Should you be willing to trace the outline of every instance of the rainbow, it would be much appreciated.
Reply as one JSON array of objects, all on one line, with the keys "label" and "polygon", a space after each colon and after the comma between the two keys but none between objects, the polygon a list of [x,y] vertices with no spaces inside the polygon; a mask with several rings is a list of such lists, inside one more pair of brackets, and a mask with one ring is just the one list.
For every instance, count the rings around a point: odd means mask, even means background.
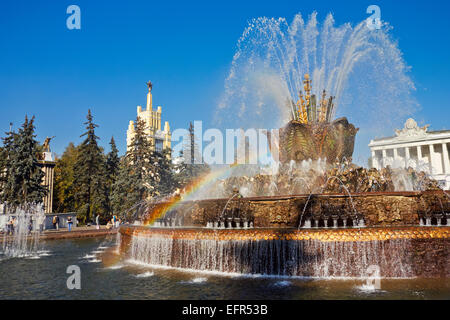
[{"label": "rainbow", "polygon": [[[213,171],[201,177],[194,181],[184,188],[182,195],[176,195],[172,196],[165,201],[156,204],[152,209],[152,211],[148,217],[144,222],[144,226],[152,225],[157,219],[164,217],[166,213],[182,204],[181,202],[202,188],[208,187],[210,185],[218,179],[222,179],[226,177],[229,173],[231,169],[237,167],[241,166],[245,164],[235,163]],[[251,153],[249,157],[251,159],[249,162],[250,164],[253,159],[258,159],[256,154]]]},{"label": "rainbow", "polygon": [[226,177],[230,169],[236,167],[241,166],[241,164],[233,164],[228,167],[220,168],[222,169],[215,170],[202,177],[201,177],[187,186],[186,186],[182,195],[176,195],[172,196],[165,201],[160,203],[156,204],[148,218],[145,220],[144,225],[147,226],[152,224],[158,219],[162,217],[169,211],[175,208],[180,205],[182,201],[202,188],[208,186],[212,183],[218,179]]}]

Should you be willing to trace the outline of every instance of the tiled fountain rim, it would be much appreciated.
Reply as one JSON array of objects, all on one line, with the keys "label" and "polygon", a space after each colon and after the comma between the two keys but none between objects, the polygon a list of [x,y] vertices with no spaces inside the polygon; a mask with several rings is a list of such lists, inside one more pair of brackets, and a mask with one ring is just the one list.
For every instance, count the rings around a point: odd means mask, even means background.
[{"label": "tiled fountain rim", "polygon": [[361,241],[382,241],[398,239],[450,239],[450,227],[388,227],[354,228],[326,229],[307,229],[279,228],[226,229],[218,229],[196,228],[189,227],[183,228],[154,228],[139,226],[122,226],[119,231],[123,235],[133,236],[156,237],[191,240],[217,240],[221,241],[240,240],[306,240],[358,242]]}]

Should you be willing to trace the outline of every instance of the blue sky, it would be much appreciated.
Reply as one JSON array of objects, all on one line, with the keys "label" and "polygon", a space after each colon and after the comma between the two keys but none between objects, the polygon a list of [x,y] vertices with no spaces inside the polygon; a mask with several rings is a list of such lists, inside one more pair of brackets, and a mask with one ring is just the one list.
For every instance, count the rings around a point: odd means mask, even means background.
[{"label": "blue sky", "polygon": [[[107,146],[111,136],[115,137],[121,152],[125,151],[127,121],[135,118],[137,105],[145,105],[146,81],[153,80],[154,104],[163,106],[163,120],[169,120],[172,128],[187,127],[190,120],[204,120],[203,128],[213,126],[212,120],[236,46],[236,42],[250,19],[262,16],[291,18],[300,11],[305,17],[316,10],[320,21],[329,13],[333,13],[337,25],[347,22],[355,24],[367,18],[366,9],[371,3],[380,6],[382,18],[393,26],[392,35],[398,42],[417,88],[415,95],[422,108],[414,116],[420,124],[430,124],[433,130],[450,129],[450,93],[449,89],[450,77],[450,20],[447,16],[450,8],[449,1],[321,1],[233,1],[101,1],[97,0],[49,1],[3,1],[0,5],[0,132],[7,131],[11,120],[17,128],[23,121],[25,114],[36,116],[38,139],[42,141],[48,136],[57,136],[52,144],[54,152],[61,154],[69,142],[80,143],[87,109],[92,108],[102,145]],[[76,3],[81,9],[81,30],[67,30],[66,25],[66,7]],[[359,155],[369,155],[368,148],[357,151]]]}]

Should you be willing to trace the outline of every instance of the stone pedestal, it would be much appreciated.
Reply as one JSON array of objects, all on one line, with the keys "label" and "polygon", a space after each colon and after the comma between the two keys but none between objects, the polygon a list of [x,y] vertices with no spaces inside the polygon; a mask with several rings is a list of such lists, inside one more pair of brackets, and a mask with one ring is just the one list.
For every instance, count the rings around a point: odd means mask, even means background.
[{"label": "stone pedestal", "polygon": [[42,184],[47,187],[48,192],[47,193],[43,200],[44,207],[45,213],[52,213],[53,199],[54,177],[54,170],[56,163],[53,159],[53,156],[51,152],[44,152],[43,159],[39,163],[45,175]]}]

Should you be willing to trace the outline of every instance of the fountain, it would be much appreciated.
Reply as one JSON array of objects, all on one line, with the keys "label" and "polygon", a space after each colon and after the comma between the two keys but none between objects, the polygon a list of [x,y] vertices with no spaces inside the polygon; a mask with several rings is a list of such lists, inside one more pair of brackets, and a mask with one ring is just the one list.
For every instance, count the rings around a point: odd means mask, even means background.
[{"label": "fountain", "polygon": [[[291,101],[287,104],[292,108],[292,119],[285,127],[280,130],[280,138],[278,143],[279,149],[279,159],[282,163],[294,160],[295,161],[326,159],[329,161],[336,161],[340,162],[344,159],[352,157],[354,147],[355,137],[358,130],[344,117],[331,121],[331,117],[334,111],[334,97],[327,97],[324,89],[320,101],[317,103],[316,95],[311,94],[311,87],[312,81],[307,73],[304,80],[305,97],[300,90],[299,94],[299,100],[295,103]],[[268,133],[269,148],[272,152],[272,147],[270,133]]]},{"label": "fountain", "polygon": [[[220,170],[187,187],[182,195],[138,204],[125,218],[139,224],[120,227],[120,253],[127,258],[151,265],[211,272],[325,278],[365,277],[369,269],[378,266],[382,278],[449,277],[448,252],[450,233],[450,203],[448,195],[437,187],[437,183],[419,171],[385,168],[380,170],[358,167],[351,162],[357,129],[344,117],[334,120],[337,106],[350,96],[348,82],[358,83],[367,76],[374,81],[370,87],[370,95],[361,99],[360,86],[353,86],[362,105],[375,102],[378,109],[388,114],[393,105],[410,106],[409,92],[412,87],[399,52],[385,32],[369,33],[364,22],[352,29],[348,24],[334,29],[332,16],[327,17],[322,32],[318,31],[316,18],[314,13],[306,25],[298,14],[290,27],[284,20],[262,18],[252,21],[240,40],[226,87],[226,96],[219,109],[224,111],[228,102],[238,97],[240,103],[228,103],[241,108],[235,112],[227,111],[238,118],[249,112],[264,124],[264,114],[274,115],[263,111],[266,101],[273,102],[279,108],[282,128],[277,146],[269,145],[270,149],[279,148],[280,161],[270,175],[260,171],[248,176],[231,174],[235,167]],[[370,61],[367,71],[375,66],[378,72],[356,76],[361,61]],[[202,199],[192,197],[202,186]],[[389,72],[390,83],[383,81]],[[399,108],[394,111],[401,115],[404,110]],[[327,97],[326,91],[336,95]],[[389,67],[388,62],[397,64]]]},{"label": "fountain", "polygon": [[22,257],[35,256],[39,250],[40,238],[40,232],[45,219],[45,214],[42,204],[26,206],[26,209],[22,208],[17,208],[14,213],[2,215],[3,221],[1,226],[4,230],[2,245],[3,245],[2,255],[8,258]]},{"label": "fountain", "polygon": [[[127,258],[152,265],[212,272],[329,278],[352,277],[364,277],[369,267],[375,265],[379,267],[381,277],[392,278],[433,277],[448,277],[448,244],[450,237],[450,203],[448,195],[437,187],[437,183],[423,174],[409,170],[402,173],[415,181],[416,190],[395,191],[396,169],[368,170],[349,163],[325,164],[325,170],[314,171],[310,166],[295,165],[290,160],[288,164],[280,164],[278,173],[268,176],[260,174],[250,177],[230,177],[211,183],[221,186],[221,197],[213,196],[209,199],[189,199],[190,189],[186,190],[185,195],[156,201],[143,202],[136,210],[130,221],[138,220],[140,226],[123,226],[120,230],[121,237],[120,251]],[[295,182],[303,185],[304,194],[292,194]],[[272,183],[281,194],[269,196]],[[244,198],[239,192],[244,187],[249,194]],[[215,190],[209,183],[207,189]],[[211,181],[210,176],[203,181]]]}]

